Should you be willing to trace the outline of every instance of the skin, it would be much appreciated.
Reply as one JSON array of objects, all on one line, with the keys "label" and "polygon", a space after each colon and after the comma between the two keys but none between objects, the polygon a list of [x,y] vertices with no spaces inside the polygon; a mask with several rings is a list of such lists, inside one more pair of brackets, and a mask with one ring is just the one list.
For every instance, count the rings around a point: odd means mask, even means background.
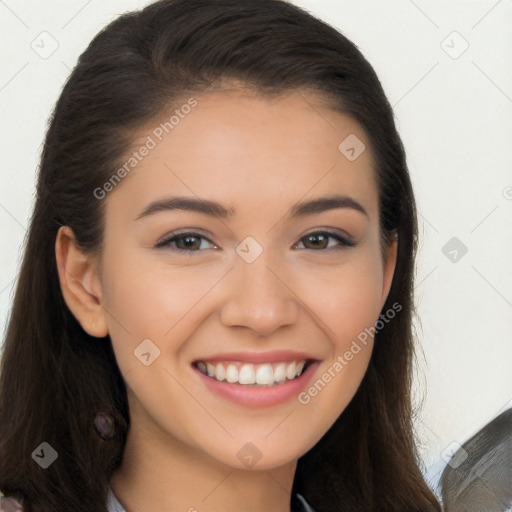
[{"label": "skin", "polygon": [[[235,88],[196,97],[198,104],[107,196],[103,254],[85,255],[77,249],[71,229],[61,227],[55,245],[62,290],[69,307],[87,333],[99,337],[110,335],[117,361],[127,386],[131,423],[123,463],[109,483],[128,512],[139,510],[257,511],[288,512],[297,459],[314,446],[339,416],[355,394],[366,371],[373,346],[373,338],[307,405],[293,397],[285,403],[264,408],[253,408],[233,403],[211,393],[193,370],[191,362],[211,355],[239,350],[260,351],[291,349],[308,352],[320,361],[311,383],[322,376],[365,328],[375,325],[389,292],[396,261],[396,242],[391,243],[383,261],[379,243],[378,197],[369,142],[362,128],[352,118],[332,110],[318,95],[298,91],[270,100],[244,89]],[[229,220],[189,211],[163,211],[134,220],[151,202],[174,194],[214,200],[237,211]],[[352,208],[338,208],[293,219],[286,214],[294,203],[335,194],[347,195],[362,205],[368,216]],[[178,252],[183,240],[155,250],[157,241],[177,230],[200,231],[203,236],[194,243],[195,253]],[[355,134],[367,147],[355,161],[349,161],[337,147],[350,134]],[[249,265],[234,250],[249,235],[261,245],[263,253]],[[133,353],[143,339],[151,339],[161,354],[147,367]],[[249,441],[258,448],[262,458],[249,469],[236,454]],[[335,238],[308,241],[307,235],[328,229],[352,239],[355,247],[343,246]],[[140,129],[139,148],[160,119]]]}]

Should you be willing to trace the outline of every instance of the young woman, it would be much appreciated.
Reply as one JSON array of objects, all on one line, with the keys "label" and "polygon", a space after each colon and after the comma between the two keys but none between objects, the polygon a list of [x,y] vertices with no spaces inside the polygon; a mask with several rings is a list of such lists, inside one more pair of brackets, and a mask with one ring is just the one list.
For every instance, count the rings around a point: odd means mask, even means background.
[{"label": "young woman", "polygon": [[375,72],[355,46],[333,28],[292,4],[278,0],[163,0],[120,17],[99,33],[80,57],[57,102],[45,140],[33,214],[4,347],[0,378],[0,487],[4,508],[39,512],[228,511],[440,511],[440,506],[424,481],[412,429],[411,374],[414,349],[412,331],[414,261],[417,239],[415,203],[403,148],[394,124],[392,111]]}]

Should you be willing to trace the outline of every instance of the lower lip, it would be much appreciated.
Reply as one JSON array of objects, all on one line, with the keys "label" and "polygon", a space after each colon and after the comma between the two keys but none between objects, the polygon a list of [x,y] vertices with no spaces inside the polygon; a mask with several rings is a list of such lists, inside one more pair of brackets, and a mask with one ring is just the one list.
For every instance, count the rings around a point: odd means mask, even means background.
[{"label": "lower lip", "polygon": [[243,406],[252,407],[268,407],[286,402],[292,398],[297,397],[302,390],[309,384],[319,363],[320,362],[316,361],[309,365],[303,373],[299,377],[274,386],[258,386],[244,385],[236,383],[229,383],[225,381],[219,381],[214,378],[207,376],[194,366],[193,368],[208,388],[215,394]]}]

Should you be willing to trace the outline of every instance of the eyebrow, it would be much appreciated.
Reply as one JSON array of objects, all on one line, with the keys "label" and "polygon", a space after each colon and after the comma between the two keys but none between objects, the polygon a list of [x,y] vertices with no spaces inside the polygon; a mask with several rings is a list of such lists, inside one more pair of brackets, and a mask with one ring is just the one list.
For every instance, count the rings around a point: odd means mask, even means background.
[{"label": "eyebrow", "polygon": [[[194,197],[171,197],[155,201],[151,203],[134,219],[138,220],[159,212],[180,210],[185,211],[192,211],[223,219],[228,219],[233,217],[236,213],[233,208],[227,208],[218,202]],[[340,195],[317,198],[309,201],[296,203],[290,209],[288,216],[296,218],[340,208],[349,208],[358,211],[369,218],[369,214],[361,204],[348,196]]]}]

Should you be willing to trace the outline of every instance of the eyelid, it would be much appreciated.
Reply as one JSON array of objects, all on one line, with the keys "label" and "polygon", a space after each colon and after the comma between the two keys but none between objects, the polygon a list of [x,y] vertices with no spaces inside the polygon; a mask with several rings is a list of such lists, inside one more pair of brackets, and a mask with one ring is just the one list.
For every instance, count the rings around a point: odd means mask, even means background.
[{"label": "eyelid", "polygon": [[[176,238],[186,235],[190,235],[205,239],[214,246],[217,247],[217,244],[214,243],[209,236],[207,236],[199,230],[195,230],[188,228],[190,229],[186,229],[175,231],[163,236],[162,238],[158,240],[154,246],[154,248],[165,248],[169,244]],[[175,251],[184,252],[202,252],[200,251],[188,250],[182,249],[174,249]]]},{"label": "eyelid", "polygon": [[[298,240],[292,247],[294,248],[310,235],[325,235],[329,238],[333,238],[339,242],[336,246],[320,249],[302,249],[305,250],[310,250],[314,252],[322,252],[347,248],[355,247],[356,243],[349,234],[343,233],[343,234],[336,230],[324,228],[317,228],[301,236]],[[163,249],[168,248],[173,241],[179,237],[189,235],[197,238],[201,238],[206,240],[216,248],[219,246],[212,241],[210,237],[201,232],[201,230],[197,230],[190,228],[186,228],[168,234],[158,240],[154,246],[157,249]],[[185,253],[202,252],[202,249],[190,249],[170,248],[171,251]]]},{"label": "eyelid", "polygon": [[341,234],[338,230],[334,230],[325,228],[317,228],[300,237],[300,238],[296,244],[294,244],[294,247],[299,243],[305,238],[311,235],[326,235],[335,239],[339,241],[340,245],[332,247],[325,249],[321,249],[314,252],[330,251],[328,250],[333,249],[347,247],[355,247],[356,243],[347,233]]}]

